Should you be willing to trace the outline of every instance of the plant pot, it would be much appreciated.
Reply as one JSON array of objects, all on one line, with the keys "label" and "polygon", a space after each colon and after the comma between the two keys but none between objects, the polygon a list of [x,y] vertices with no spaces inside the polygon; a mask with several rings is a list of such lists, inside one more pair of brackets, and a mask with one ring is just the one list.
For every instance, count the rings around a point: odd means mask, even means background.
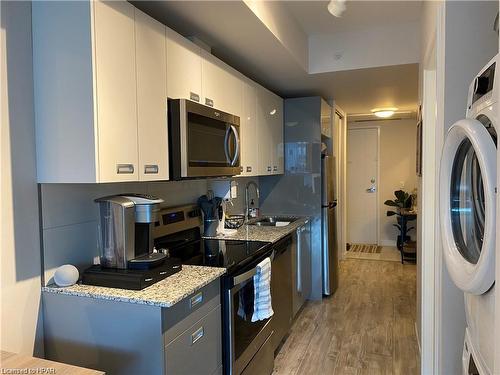
[{"label": "plant pot", "polygon": [[410,236],[405,236],[404,241],[401,240],[401,235],[398,235],[397,238],[397,248],[401,250],[403,247],[404,242],[410,241]]}]

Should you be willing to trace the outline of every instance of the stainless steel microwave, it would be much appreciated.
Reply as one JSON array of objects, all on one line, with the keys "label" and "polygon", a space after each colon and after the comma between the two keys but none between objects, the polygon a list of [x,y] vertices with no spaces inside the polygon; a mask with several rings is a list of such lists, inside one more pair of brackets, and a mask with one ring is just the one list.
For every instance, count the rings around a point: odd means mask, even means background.
[{"label": "stainless steel microwave", "polygon": [[168,99],[170,169],[171,177],[175,180],[190,178],[232,176],[240,174],[240,117],[217,110],[186,99]]}]

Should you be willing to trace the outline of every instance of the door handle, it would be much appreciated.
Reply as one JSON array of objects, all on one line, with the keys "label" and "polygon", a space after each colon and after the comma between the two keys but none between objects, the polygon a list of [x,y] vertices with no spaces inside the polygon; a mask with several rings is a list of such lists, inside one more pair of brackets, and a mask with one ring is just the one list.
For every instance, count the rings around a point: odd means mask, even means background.
[{"label": "door handle", "polygon": [[234,166],[238,158],[239,154],[240,143],[239,136],[238,132],[235,126],[231,125],[230,128],[232,131],[234,135],[235,139],[235,150],[233,159],[231,161],[231,166]]},{"label": "door handle", "polygon": [[377,187],[373,186],[367,189],[366,190],[367,193],[374,193],[376,192],[376,188]]},{"label": "door handle", "polygon": [[132,164],[117,164],[117,174],[133,174],[134,172],[134,165]]},{"label": "door handle", "polygon": [[158,174],[159,170],[159,169],[158,165],[145,165],[144,168],[144,174]]},{"label": "door handle", "polygon": [[225,135],[224,144],[224,150],[226,158],[227,163],[231,163],[231,159],[229,153],[229,135],[231,131],[231,127],[227,127]]}]

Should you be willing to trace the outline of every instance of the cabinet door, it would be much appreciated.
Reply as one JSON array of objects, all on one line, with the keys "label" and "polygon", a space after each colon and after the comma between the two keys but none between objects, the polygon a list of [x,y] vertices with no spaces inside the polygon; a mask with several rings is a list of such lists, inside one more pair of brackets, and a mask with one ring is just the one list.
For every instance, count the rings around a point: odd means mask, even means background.
[{"label": "cabinet door", "polygon": [[284,130],[283,115],[283,99],[275,94],[271,94],[272,109],[270,111],[270,121],[272,129],[272,141],[273,163],[273,174],[284,174],[284,151],[283,134]]},{"label": "cabinet door", "polygon": [[202,52],[202,58],[202,103],[204,104],[241,117],[241,112],[243,83],[234,72],[213,56],[206,52]]},{"label": "cabinet door", "polygon": [[241,176],[255,176],[259,174],[258,165],[258,159],[257,124],[256,116],[257,106],[257,95],[255,85],[249,82],[243,82],[243,97],[241,123],[240,129],[241,133],[241,165],[243,169]]},{"label": "cabinet door", "polygon": [[200,48],[172,30],[168,29],[167,32],[167,91],[168,97],[173,99],[182,98],[190,99],[196,101],[201,102],[201,65]]},{"label": "cabinet door", "polygon": [[268,175],[272,174],[273,164],[273,137],[272,124],[270,120],[271,114],[273,110],[273,104],[270,97],[270,93],[259,85],[256,90],[257,92],[257,111],[256,115],[257,121],[257,133],[258,155],[258,175]]},{"label": "cabinet door", "polygon": [[137,69],[137,102],[139,162],[138,166],[139,180],[143,181],[160,180],[168,180],[168,137],[167,114],[167,86],[166,45],[166,27],[136,8],[135,16],[136,63]]},{"label": "cabinet door", "polygon": [[106,2],[98,1],[93,3],[94,9],[95,75],[96,101],[97,109],[99,182],[133,181],[138,179],[137,110],[135,48],[134,23],[134,8],[129,2],[115,1]]}]

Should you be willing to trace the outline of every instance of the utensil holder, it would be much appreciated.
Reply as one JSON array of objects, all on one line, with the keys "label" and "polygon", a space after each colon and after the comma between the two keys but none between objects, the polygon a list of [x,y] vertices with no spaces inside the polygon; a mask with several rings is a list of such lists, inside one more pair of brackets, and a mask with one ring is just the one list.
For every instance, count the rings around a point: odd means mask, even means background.
[{"label": "utensil holder", "polygon": [[217,230],[219,222],[219,220],[217,219],[205,219],[204,222],[204,236],[206,236],[213,237],[217,235]]}]

